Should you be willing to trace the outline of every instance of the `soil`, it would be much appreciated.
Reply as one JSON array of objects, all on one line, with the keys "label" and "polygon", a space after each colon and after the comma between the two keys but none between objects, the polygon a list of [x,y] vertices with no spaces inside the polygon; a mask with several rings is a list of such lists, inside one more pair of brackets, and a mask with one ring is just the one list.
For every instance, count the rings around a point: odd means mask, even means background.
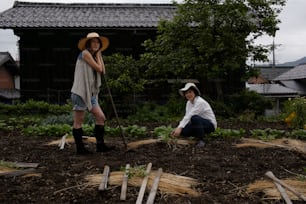
[{"label": "soil", "polygon": [[[155,143],[141,146],[133,151],[126,151],[120,137],[112,138],[106,138],[106,142],[116,146],[116,150],[105,153],[96,153],[86,156],[76,155],[74,144],[66,146],[64,150],[60,150],[57,145],[50,146],[46,143],[59,138],[41,137],[25,137],[18,133],[1,133],[0,148],[0,160],[4,161],[19,162],[39,163],[37,170],[40,176],[35,175],[8,177],[0,176],[0,203],[107,203],[111,204],[126,203],[135,203],[139,191],[139,187],[128,186],[126,201],[120,201],[121,186],[111,187],[102,192],[96,187],[84,185],[86,182],[84,178],[89,175],[102,173],[105,165],[109,165],[111,171],[119,171],[128,163],[132,166],[147,165],[150,161],[154,170],[162,168],[164,172],[185,176],[197,179],[201,183],[195,188],[202,193],[200,197],[166,195],[158,192],[155,198],[155,203],[197,204],[202,203],[216,204],[220,203],[225,204],[286,203],[282,200],[266,200],[264,193],[247,193],[246,188],[249,184],[260,179],[265,179],[264,172],[271,171],[280,179],[292,176],[291,172],[298,174],[305,174],[306,160],[303,155],[284,149],[275,147],[271,148],[259,148],[251,147],[237,148],[234,144],[241,143],[240,139],[216,139],[207,142],[204,148],[197,148],[193,145],[183,145],[173,149],[165,143]],[[263,122],[262,124],[254,123],[219,123],[219,127],[236,129],[243,128],[247,130],[257,128],[288,129],[283,123],[271,123]],[[95,151],[95,144],[89,144],[89,149]],[[296,204],[305,203],[301,201],[292,201]],[[147,192],[143,200],[146,202]]]}]

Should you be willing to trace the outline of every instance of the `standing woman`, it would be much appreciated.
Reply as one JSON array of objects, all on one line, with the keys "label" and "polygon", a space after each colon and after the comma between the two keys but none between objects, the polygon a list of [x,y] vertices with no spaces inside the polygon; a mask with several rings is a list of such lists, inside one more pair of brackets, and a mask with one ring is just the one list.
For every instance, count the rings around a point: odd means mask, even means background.
[{"label": "standing woman", "polygon": [[186,98],[187,100],[185,111],[185,114],[183,118],[179,123],[179,124],[172,132],[172,136],[178,137],[179,136],[195,136],[198,140],[197,147],[203,147],[205,144],[203,140],[204,136],[214,131],[217,127],[217,122],[213,111],[209,103],[200,96],[200,92],[194,83],[187,83],[184,88],[180,89],[179,92],[182,96]]},{"label": "standing woman", "polygon": [[77,154],[91,154],[91,152],[85,148],[82,140],[83,132],[82,126],[85,116],[87,110],[92,113],[95,119],[94,135],[96,139],[96,152],[106,152],[115,148],[113,147],[109,147],[104,144],[104,126],[106,118],[98,102],[98,96],[101,84],[101,75],[105,73],[105,68],[101,52],[107,48],[109,44],[108,38],[99,35],[98,33],[93,32],[87,34],[87,37],[80,40],[77,47],[81,50],[76,62],[73,85],[71,91],[71,96],[74,114],[73,130],[73,134],[76,145]]}]

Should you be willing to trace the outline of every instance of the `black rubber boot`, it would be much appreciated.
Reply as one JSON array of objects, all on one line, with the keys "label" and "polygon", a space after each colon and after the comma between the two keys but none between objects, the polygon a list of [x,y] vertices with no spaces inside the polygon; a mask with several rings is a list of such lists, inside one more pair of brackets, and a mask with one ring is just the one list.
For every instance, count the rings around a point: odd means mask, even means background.
[{"label": "black rubber boot", "polygon": [[94,135],[96,139],[96,152],[107,152],[112,150],[116,148],[113,146],[109,146],[108,148],[104,142],[104,126],[102,125],[95,125],[94,131]]},{"label": "black rubber boot", "polygon": [[73,128],[73,134],[76,146],[76,150],[77,154],[81,154],[84,155],[88,154],[92,154],[92,152],[88,150],[84,147],[84,144],[82,140],[83,132],[82,128],[77,129]]}]

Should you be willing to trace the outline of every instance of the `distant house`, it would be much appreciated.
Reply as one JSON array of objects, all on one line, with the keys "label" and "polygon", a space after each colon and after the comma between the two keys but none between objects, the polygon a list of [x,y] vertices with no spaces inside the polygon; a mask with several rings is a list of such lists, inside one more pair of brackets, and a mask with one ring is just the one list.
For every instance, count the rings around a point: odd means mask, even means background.
[{"label": "distant house", "polygon": [[284,86],[292,89],[296,91],[297,91],[300,96],[306,96],[306,64],[302,64],[297,66],[292,69],[289,70],[274,78],[273,81],[276,83],[278,83]]},{"label": "distant house", "polygon": [[259,76],[257,77],[251,77],[248,81],[248,83],[252,84],[256,84],[269,83],[276,77],[288,71],[293,68],[295,67],[293,66],[277,66],[274,68],[268,65],[264,65],[260,66],[257,66],[253,68],[259,72]]},{"label": "distant house", "polygon": [[0,101],[3,102],[10,102],[15,99],[19,99],[20,98],[19,85],[19,68],[17,64],[10,54],[7,52],[0,52]]},{"label": "distant house", "polygon": [[120,53],[124,55],[131,55],[137,58],[144,50],[142,44],[146,39],[155,39],[159,20],[172,20],[177,7],[173,4],[122,4],[66,3],[44,3],[22,2],[16,1],[13,7],[1,13],[0,14],[0,28],[7,29],[13,29],[14,33],[20,38],[19,42],[21,79],[20,83],[21,91],[21,97],[25,100],[30,98],[55,102],[65,101],[69,96],[73,80],[74,69],[76,58],[79,52],[77,45],[78,41],[88,33],[94,31],[109,38],[110,42],[110,47],[102,54],[109,55],[116,53]]},{"label": "distant house", "polygon": [[249,79],[246,85],[247,88],[256,92],[266,97],[274,99],[275,103],[274,109],[270,110],[270,114],[278,114],[280,111],[280,103],[288,99],[288,98],[292,98],[306,95],[306,65],[299,65],[295,67],[282,67],[284,66],[273,68],[259,68],[261,74],[257,77],[253,77]]}]

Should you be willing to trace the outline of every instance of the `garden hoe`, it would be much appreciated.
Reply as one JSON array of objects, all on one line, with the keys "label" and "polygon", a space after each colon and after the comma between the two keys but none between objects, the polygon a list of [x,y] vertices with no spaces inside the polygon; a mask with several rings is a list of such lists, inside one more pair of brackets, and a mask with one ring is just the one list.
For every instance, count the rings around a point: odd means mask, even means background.
[{"label": "garden hoe", "polygon": [[117,112],[113,99],[110,89],[107,82],[106,78],[104,74],[102,74],[103,76],[106,87],[111,101],[113,110],[114,111],[118,126],[119,126],[121,137],[124,144],[126,151],[127,149],[127,145],[123,131],[121,126]]}]

